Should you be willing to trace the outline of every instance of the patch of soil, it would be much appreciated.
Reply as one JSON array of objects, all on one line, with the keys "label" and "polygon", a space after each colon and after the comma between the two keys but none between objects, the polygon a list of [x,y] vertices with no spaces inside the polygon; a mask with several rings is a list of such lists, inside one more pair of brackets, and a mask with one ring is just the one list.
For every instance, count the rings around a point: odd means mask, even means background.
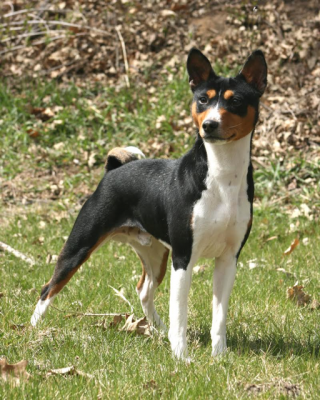
[{"label": "patch of soil", "polygon": [[268,383],[262,384],[250,384],[246,385],[245,389],[247,393],[253,396],[256,396],[270,390],[275,391],[278,396],[280,395],[293,398],[298,396],[301,392],[299,385],[283,381],[279,381],[279,382]]},{"label": "patch of soil", "polygon": [[199,18],[191,18],[189,22],[189,27],[193,28],[194,27],[196,35],[200,37],[205,46],[206,41],[211,39],[213,36],[218,40],[226,35],[227,31],[230,30],[230,26],[226,25],[228,14],[227,12],[221,9],[213,9],[210,13],[203,16]]}]

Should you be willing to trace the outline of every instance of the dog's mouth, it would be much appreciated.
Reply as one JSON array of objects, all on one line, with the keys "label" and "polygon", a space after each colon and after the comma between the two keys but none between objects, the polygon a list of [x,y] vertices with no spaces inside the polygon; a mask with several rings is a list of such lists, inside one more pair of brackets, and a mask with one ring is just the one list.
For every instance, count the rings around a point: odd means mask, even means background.
[{"label": "dog's mouth", "polygon": [[224,142],[230,142],[236,135],[234,134],[228,137],[229,138],[224,138],[220,136],[212,135],[206,135],[203,139],[207,142],[214,143],[219,142],[223,143]]}]

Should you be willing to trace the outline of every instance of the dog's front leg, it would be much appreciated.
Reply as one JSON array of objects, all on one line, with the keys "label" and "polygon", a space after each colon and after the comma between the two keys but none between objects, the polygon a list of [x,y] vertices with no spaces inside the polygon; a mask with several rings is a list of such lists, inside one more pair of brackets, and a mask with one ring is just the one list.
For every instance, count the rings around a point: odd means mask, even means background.
[{"label": "dog's front leg", "polygon": [[236,271],[236,256],[227,253],[216,259],[213,277],[213,316],[211,333],[212,343],[212,356],[216,356],[226,350],[226,322],[229,299],[234,282]]},{"label": "dog's front leg", "polygon": [[183,359],[187,360],[188,358],[186,335],[187,325],[187,314],[188,308],[187,306],[188,296],[190,288],[192,276],[192,264],[190,263],[184,268],[178,268],[174,261],[173,262],[171,270],[170,295],[170,321],[169,338],[174,356],[175,356],[179,359]]}]

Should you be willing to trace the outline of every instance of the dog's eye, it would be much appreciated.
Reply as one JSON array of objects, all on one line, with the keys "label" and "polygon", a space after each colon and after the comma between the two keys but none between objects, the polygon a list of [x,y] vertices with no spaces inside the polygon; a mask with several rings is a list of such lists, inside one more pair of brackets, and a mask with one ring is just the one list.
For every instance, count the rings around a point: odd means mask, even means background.
[{"label": "dog's eye", "polygon": [[237,98],[232,98],[231,100],[231,104],[235,106],[237,106],[241,104],[241,100]]},{"label": "dog's eye", "polygon": [[208,98],[203,96],[204,97],[200,97],[199,99],[199,103],[202,104],[207,104],[208,102]]}]

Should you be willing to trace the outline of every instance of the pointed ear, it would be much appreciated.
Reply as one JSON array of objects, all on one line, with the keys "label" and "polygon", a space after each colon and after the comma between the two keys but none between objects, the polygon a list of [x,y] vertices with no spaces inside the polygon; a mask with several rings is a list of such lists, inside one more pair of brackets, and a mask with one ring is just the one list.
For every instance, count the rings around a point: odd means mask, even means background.
[{"label": "pointed ear", "polygon": [[246,82],[256,88],[261,96],[264,92],[267,84],[267,65],[265,60],[264,55],[261,50],[256,50],[250,55],[241,71],[240,70],[239,76],[242,76]]},{"label": "pointed ear", "polygon": [[189,76],[189,82],[191,90],[194,91],[197,86],[202,82],[209,80],[211,78],[215,78],[216,76],[214,72],[208,59],[198,50],[198,49],[194,48],[190,50],[187,61],[187,69]]}]

